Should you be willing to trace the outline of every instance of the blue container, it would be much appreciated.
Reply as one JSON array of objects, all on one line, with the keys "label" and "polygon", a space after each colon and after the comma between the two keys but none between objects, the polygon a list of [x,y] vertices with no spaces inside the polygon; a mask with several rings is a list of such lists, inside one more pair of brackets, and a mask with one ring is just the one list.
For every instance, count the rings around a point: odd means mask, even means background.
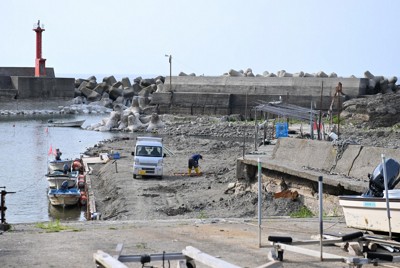
[{"label": "blue container", "polygon": [[276,138],[284,137],[288,137],[288,126],[287,122],[283,123],[276,123]]},{"label": "blue container", "polygon": [[117,152],[114,153],[107,156],[111,159],[120,159],[120,154]]}]

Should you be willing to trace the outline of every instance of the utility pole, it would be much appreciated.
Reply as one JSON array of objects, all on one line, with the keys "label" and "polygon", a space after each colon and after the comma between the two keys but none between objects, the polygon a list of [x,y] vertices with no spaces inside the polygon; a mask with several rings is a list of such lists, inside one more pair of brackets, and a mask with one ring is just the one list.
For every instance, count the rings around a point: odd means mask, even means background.
[{"label": "utility pole", "polygon": [[165,56],[169,58],[169,62],[170,76],[169,83],[170,81],[169,85],[170,83],[170,91],[172,91],[172,55],[169,55],[165,54]]}]

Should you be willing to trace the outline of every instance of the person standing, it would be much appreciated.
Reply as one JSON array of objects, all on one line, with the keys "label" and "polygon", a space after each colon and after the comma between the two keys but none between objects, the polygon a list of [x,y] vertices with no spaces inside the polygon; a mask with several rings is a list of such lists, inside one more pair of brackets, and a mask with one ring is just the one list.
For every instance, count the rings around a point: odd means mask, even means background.
[{"label": "person standing", "polygon": [[55,155],[55,160],[59,161],[60,159],[61,161],[61,157],[62,153],[57,147]]},{"label": "person standing", "polygon": [[190,177],[193,167],[197,175],[200,175],[199,166],[198,160],[203,159],[202,155],[198,154],[195,154],[191,156],[188,161],[188,173]]}]

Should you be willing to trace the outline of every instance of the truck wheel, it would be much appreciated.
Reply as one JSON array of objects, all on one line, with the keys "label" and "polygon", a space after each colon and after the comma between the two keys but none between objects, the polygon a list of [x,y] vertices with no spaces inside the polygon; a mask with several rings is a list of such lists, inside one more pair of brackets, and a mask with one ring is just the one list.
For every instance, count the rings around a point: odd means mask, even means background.
[{"label": "truck wheel", "polygon": [[133,179],[136,179],[137,178],[136,174],[133,174]]}]

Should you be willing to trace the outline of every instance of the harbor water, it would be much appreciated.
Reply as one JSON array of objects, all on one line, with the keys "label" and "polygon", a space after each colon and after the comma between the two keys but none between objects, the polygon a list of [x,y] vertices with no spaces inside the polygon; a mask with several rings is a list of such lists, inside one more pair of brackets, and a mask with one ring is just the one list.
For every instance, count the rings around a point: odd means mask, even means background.
[{"label": "harbor water", "polygon": [[71,120],[86,119],[83,128],[88,125],[100,122],[103,118],[108,117],[108,114],[80,115],[59,116],[55,119],[52,115],[20,116],[10,116],[0,117],[0,128],[1,132],[0,139],[1,149],[0,160],[2,169],[0,173],[0,187],[5,187],[6,192],[17,192],[6,196],[6,221],[11,224],[16,223],[27,223],[49,221],[57,219],[66,220],[84,220],[84,209],[78,207],[72,208],[54,207],[50,204],[47,196],[48,184],[45,175],[47,171],[47,162],[55,157],[49,153],[57,148],[61,150],[63,159],[71,159],[78,158],[89,148],[104,140],[110,139],[116,136],[126,136],[130,134],[107,132],[100,132],[85,130],[81,128],[63,127],[48,127],[47,121],[51,119],[64,120]]}]

